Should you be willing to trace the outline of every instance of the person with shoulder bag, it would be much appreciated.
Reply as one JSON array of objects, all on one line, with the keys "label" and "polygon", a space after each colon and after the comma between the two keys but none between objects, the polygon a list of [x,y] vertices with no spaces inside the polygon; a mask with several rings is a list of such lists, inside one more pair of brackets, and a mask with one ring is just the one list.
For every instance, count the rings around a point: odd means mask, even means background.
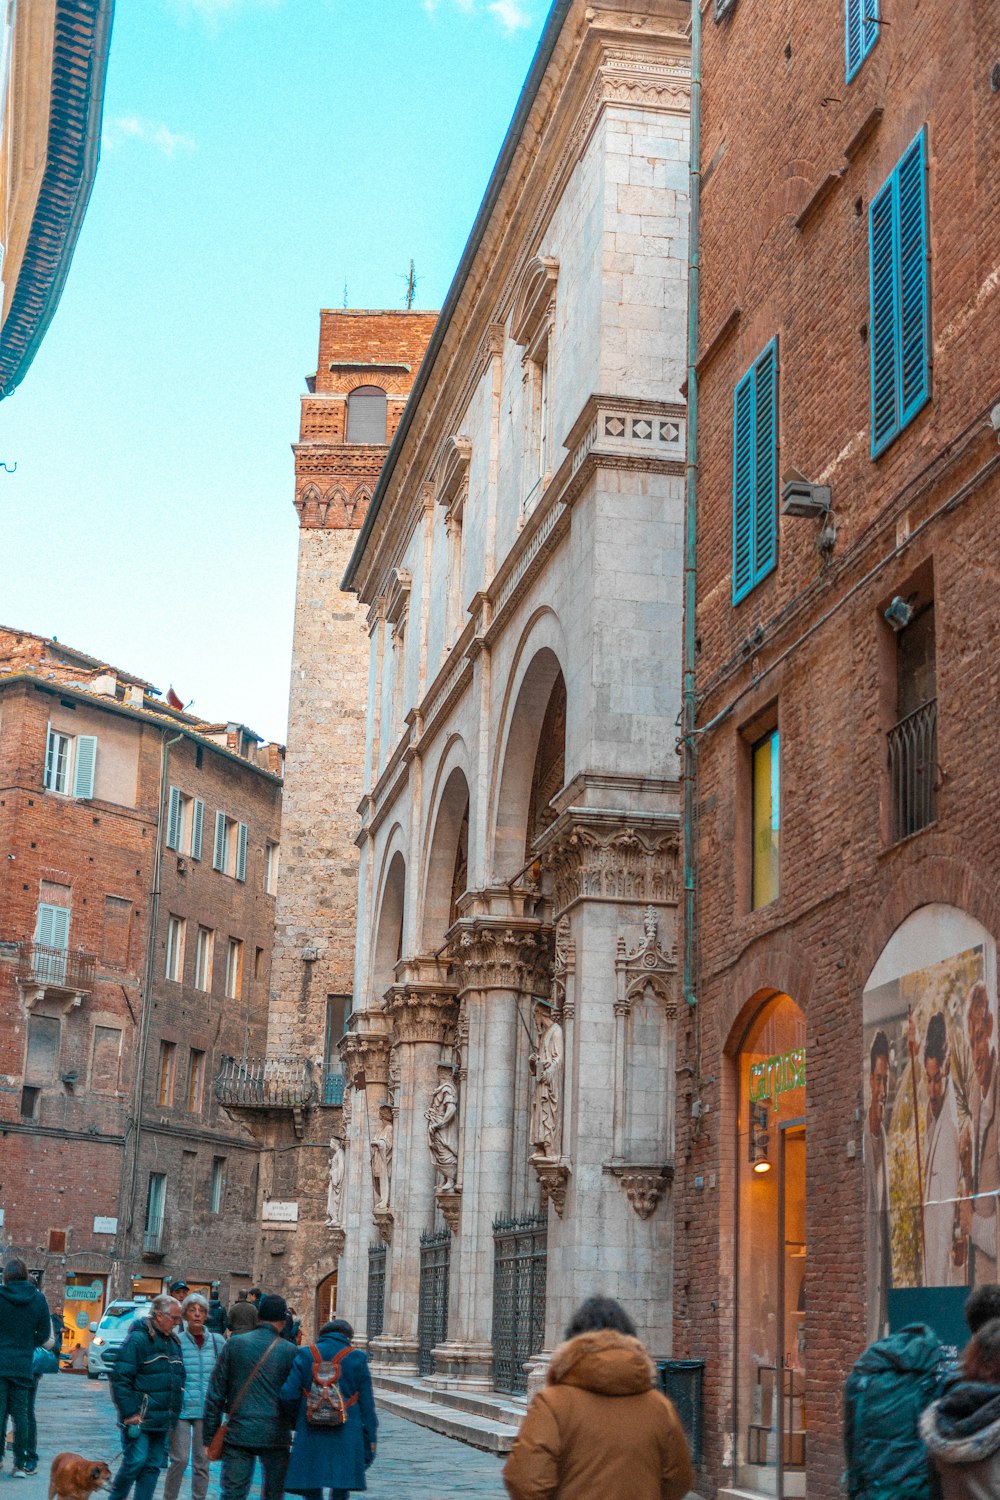
[{"label": "person with shoulder bag", "polygon": [[168,1437],[179,1417],[185,1380],[184,1360],[175,1330],[182,1314],[178,1301],[167,1293],[152,1298],[149,1317],[136,1320],[122,1344],[110,1372],[111,1393],[119,1415],[123,1453],[121,1465],[109,1492],[109,1500],[124,1500],[135,1485],[135,1500],[152,1500],[160,1470],[166,1465]]},{"label": "person with shoulder bag", "polygon": [[323,1489],[330,1490],[330,1500],[345,1500],[350,1491],[366,1489],[366,1471],[376,1457],[377,1420],[367,1354],[352,1347],[353,1329],[345,1319],[335,1319],[323,1325],[316,1344],[300,1347],[280,1395],[296,1422],[286,1489],[309,1500],[322,1500]]},{"label": "person with shoulder bag", "polygon": [[290,1422],[280,1402],[280,1392],[298,1351],[280,1336],[288,1309],[282,1297],[269,1295],[260,1298],[257,1328],[228,1340],[211,1376],[203,1417],[203,1435],[209,1459],[222,1459],[221,1500],[247,1500],[256,1461],[259,1457],[264,1474],[260,1500],[281,1500],[289,1457]]},{"label": "person with shoulder bag", "polygon": [[171,1434],[169,1449],[170,1461],[165,1480],[163,1500],[178,1500],[183,1476],[190,1460],[192,1468],[192,1500],[206,1500],[209,1472],[202,1431],[204,1409],[212,1372],[225,1346],[224,1337],[206,1328],[210,1305],[200,1293],[191,1293],[182,1301],[181,1310],[184,1320],[178,1333],[185,1371],[183,1402],[178,1421]]},{"label": "person with shoulder bag", "polygon": [[547,1384],[533,1399],[503,1471],[503,1481],[513,1500],[681,1500],[693,1486],[694,1477],[685,1435],[673,1405],[656,1387],[655,1369],[624,1309],[610,1297],[591,1297],[577,1310],[566,1332],[566,1341],[554,1350],[547,1373]]}]

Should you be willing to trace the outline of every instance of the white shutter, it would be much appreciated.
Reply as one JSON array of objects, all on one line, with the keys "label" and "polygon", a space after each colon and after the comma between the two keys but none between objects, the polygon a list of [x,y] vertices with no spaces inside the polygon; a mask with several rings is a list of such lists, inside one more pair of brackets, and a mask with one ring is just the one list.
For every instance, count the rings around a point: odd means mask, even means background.
[{"label": "white shutter", "polygon": [[55,789],[56,766],[55,753],[55,735],[50,722],[47,729],[46,754],[43,781],[44,788],[51,790]]},{"label": "white shutter", "polygon": [[194,799],[192,813],[191,847],[190,852],[193,859],[200,860],[202,856],[203,828],[204,818],[204,802],[199,799]]},{"label": "white shutter", "polygon": [[68,951],[69,930],[71,913],[69,908],[54,905],[47,903],[39,903],[37,913],[35,941],[39,946],[62,951]]},{"label": "white shutter", "polygon": [[73,797],[90,800],[94,795],[97,746],[97,736],[78,735],[75,742],[76,749]]},{"label": "white shutter", "polygon": [[166,839],[166,848],[173,850],[179,850],[180,844],[182,808],[180,791],[175,787],[170,787],[169,791]]},{"label": "white shutter", "polygon": [[226,820],[224,812],[216,811],[213,862],[213,868],[224,872],[226,864],[226,847],[227,843],[226,830]]},{"label": "white shutter", "polygon": [[238,829],[237,857],[236,862],[236,879],[242,882],[246,881],[248,838],[248,826],[240,822]]}]

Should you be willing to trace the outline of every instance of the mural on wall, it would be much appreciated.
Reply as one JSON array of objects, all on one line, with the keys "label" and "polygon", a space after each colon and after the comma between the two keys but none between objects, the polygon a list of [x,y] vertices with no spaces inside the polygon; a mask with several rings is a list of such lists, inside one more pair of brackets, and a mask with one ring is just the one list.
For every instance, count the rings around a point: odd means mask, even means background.
[{"label": "mural on wall", "polygon": [[[879,982],[881,960],[864,995],[864,1160],[869,1338],[877,1338],[887,1329],[887,1295],[892,1288],[973,1286],[996,1280],[1000,1177],[1000,1113],[997,1108],[997,1004],[992,945],[976,943],[929,963],[935,944],[915,942],[908,952],[919,965]],[[907,945],[903,943],[890,970],[905,966]]]}]

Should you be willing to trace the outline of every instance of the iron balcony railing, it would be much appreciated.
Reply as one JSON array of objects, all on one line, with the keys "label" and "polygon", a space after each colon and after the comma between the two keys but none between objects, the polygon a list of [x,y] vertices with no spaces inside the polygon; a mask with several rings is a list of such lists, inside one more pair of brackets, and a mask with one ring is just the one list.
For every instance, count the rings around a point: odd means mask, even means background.
[{"label": "iron balcony railing", "polygon": [[95,978],[96,958],[94,954],[78,950],[68,950],[48,947],[34,942],[17,943],[17,976],[22,982],[57,989],[69,990],[82,993],[92,991]]},{"label": "iron balcony railing", "polygon": [[145,1227],[143,1237],[143,1254],[149,1256],[158,1255],[162,1249],[164,1229],[164,1218],[162,1213],[150,1220]]},{"label": "iron balcony railing", "polygon": [[274,1110],[305,1108],[315,1102],[316,1090],[311,1062],[305,1057],[270,1055],[256,1058],[223,1057],[221,1070],[214,1084],[216,1097],[224,1106],[236,1108]]},{"label": "iron balcony railing", "polygon": [[932,823],[936,816],[936,792],[935,788],[937,757],[936,733],[937,711],[936,699],[932,699],[900,720],[887,734],[891,806],[892,838],[898,842]]},{"label": "iron balcony railing", "polygon": [[342,1107],[345,1089],[345,1080],[342,1072],[338,1070],[324,1070],[322,1084],[321,1103],[325,1106]]}]

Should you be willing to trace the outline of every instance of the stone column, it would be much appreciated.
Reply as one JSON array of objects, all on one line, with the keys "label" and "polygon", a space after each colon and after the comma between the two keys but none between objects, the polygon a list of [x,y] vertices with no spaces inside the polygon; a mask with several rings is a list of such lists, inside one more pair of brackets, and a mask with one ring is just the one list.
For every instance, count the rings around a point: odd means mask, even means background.
[{"label": "stone column", "polygon": [[442,1060],[452,1061],[455,1020],[457,1013],[454,987],[447,982],[445,966],[433,959],[415,959],[397,964],[397,983],[387,991],[386,1002],[391,1025],[396,1078],[395,1121],[392,1185],[392,1236],[388,1254],[387,1297],[383,1336],[372,1346],[384,1364],[391,1365],[397,1373],[416,1374],[418,1367],[418,1324],[420,1279],[420,1234],[435,1227],[435,1169],[428,1143],[425,1115],[437,1084],[437,1073]]},{"label": "stone column", "polygon": [[503,890],[467,894],[462,903],[463,914],[449,933],[449,950],[462,1009],[461,1029],[465,1054],[459,1170],[460,1209],[450,1268],[448,1342],[435,1350],[435,1381],[484,1391],[492,1388],[493,1221],[511,1213],[515,1166],[513,1159],[517,1029],[530,1023],[531,996],[549,994],[550,930],[538,914],[538,894]]},{"label": "stone column", "polygon": [[373,1217],[374,1203],[369,1145],[378,1126],[378,1108],[388,1101],[390,1041],[387,1016],[380,1012],[356,1012],[350,1017],[350,1030],[339,1045],[345,1071],[346,1169],[344,1199],[344,1246],[338,1266],[337,1311],[354,1325],[357,1341],[364,1345],[367,1335],[368,1246],[378,1234]]}]

